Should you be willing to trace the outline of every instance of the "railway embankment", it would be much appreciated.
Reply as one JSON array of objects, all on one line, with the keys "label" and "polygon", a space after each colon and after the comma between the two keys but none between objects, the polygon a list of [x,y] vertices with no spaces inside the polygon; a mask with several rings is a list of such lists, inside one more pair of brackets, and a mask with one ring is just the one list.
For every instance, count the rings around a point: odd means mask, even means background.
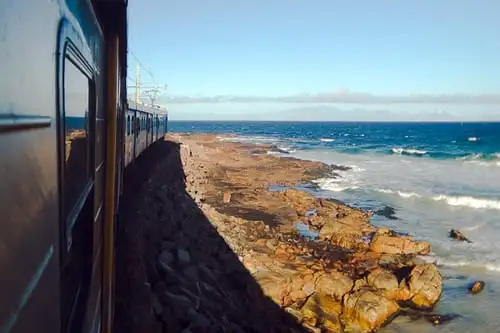
[{"label": "railway embankment", "polygon": [[120,332],[266,332],[373,331],[389,323],[395,316],[431,310],[441,296],[442,278],[435,265],[422,263],[416,255],[430,253],[430,244],[370,224],[371,213],[352,208],[333,200],[318,199],[295,187],[299,184],[306,186],[313,180],[325,175],[334,176],[338,166],[329,166],[322,163],[277,157],[266,153],[273,147],[221,142],[215,135],[173,135],[160,142],[139,161],[136,170],[129,170],[125,178],[126,193],[120,223],[117,276],[117,326]]}]

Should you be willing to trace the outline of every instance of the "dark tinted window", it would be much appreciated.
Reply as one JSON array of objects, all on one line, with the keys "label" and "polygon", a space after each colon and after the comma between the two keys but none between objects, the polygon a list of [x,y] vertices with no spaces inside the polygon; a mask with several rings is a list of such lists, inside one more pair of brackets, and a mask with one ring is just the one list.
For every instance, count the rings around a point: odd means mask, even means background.
[{"label": "dark tinted window", "polygon": [[64,177],[64,204],[66,218],[70,213],[78,201],[90,179],[90,160],[89,119],[93,119],[90,104],[90,91],[91,81],[72,61],[66,58],[64,70],[64,108],[65,126]]}]

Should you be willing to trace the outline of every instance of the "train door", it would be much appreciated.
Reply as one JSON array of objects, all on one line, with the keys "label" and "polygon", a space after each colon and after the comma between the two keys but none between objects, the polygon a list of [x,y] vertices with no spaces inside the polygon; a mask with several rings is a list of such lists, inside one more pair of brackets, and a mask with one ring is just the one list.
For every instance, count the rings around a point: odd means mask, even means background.
[{"label": "train door", "polygon": [[134,110],[133,113],[134,114],[133,119],[134,119],[133,126],[134,133],[133,134],[133,158],[134,160],[138,153],[138,145],[139,125],[139,115],[137,110]]},{"label": "train door", "polygon": [[159,139],[159,122],[158,115],[157,113],[154,117],[155,121],[155,141]]},{"label": "train door", "polygon": [[130,164],[133,159],[134,154],[135,132],[135,116],[134,111],[130,110],[127,110],[127,114],[125,138],[125,165],[126,165]]},{"label": "train door", "polygon": [[150,115],[148,114],[146,114],[146,141],[145,148],[147,148],[150,144],[150,135],[151,131],[150,126]]},{"label": "train door", "polygon": [[162,116],[163,122],[163,135],[166,135],[167,134],[168,126],[167,128],[168,124],[168,117],[166,114],[163,118]]},{"label": "train door", "polygon": [[149,119],[149,141],[151,145],[154,141],[154,130],[153,115],[151,114],[148,115]]}]

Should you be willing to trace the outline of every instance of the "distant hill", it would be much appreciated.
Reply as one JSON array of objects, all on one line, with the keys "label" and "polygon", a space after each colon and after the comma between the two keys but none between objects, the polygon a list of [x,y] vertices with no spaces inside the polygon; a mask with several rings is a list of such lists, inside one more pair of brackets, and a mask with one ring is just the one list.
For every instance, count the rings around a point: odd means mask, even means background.
[{"label": "distant hill", "polygon": [[205,111],[203,113],[197,112],[184,112],[178,113],[171,111],[171,120],[193,120],[232,121],[341,121],[408,121],[413,122],[426,121],[432,121],[436,122],[445,121],[500,121],[500,113],[488,114],[475,113],[459,117],[451,113],[442,111],[438,112],[422,112],[418,113],[402,112],[393,112],[386,110],[369,110],[361,108],[356,108],[345,110],[334,106],[322,105],[311,105],[275,111],[261,110],[258,107],[250,111],[236,112],[231,112],[225,111],[225,113]]}]

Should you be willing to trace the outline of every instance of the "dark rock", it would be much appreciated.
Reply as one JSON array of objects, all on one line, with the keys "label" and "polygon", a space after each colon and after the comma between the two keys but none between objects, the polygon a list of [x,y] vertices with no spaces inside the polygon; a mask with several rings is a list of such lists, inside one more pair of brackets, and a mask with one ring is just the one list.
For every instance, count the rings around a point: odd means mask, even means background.
[{"label": "dark rock", "polygon": [[396,220],[399,218],[395,216],[395,210],[394,208],[389,206],[385,206],[385,207],[376,211],[375,214],[378,215],[386,217],[388,219],[392,220]]},{"label": "dark rock", "polygon": [[449,237],[456,240],[463,241],[470,243],[472,243],[469,239],[464,236],[463,233],[456,229],[451,229],[449,233]]},{"label": "dark rock", "polygon": [[174,314],[180,318],[186,318],[188,311],[192,308],[192,304],[190,300],[186,296],[182,295],[175,294],[167,291],[166,290],[164,294],[165,294],[168,304],[174,313]]},{"label": "dark rock", "polygon": [[481,292],[484,289],[485,283],[484,281],[476,281],[469,286],[469,290],[472,294],[476,294]]},{"label": "dark rock", "polygon": [[168,251],[165,250],[161,252],[158,259],[158,264],[159,262],[160,267],[162,267],[165,265],[170,266],[170,265],[174,260],[174,255]]},{"label": "dark rock", "polygon": [[418,320],[423,318],[430,323],[434,325],[441,325],[446,323],[459,317],[459,315],[455,314],[444,314],[430,313],[413,309],[405,308],[400,311],[400,315],[408,317],[411,320]]},{"label": "dark rock", "polygon": [[186,265],[190,263],[191,261],[190,255],[188,251],[183,249],[179,249],[181,248],[177,249],[177,258],[180,264]]},{"label": "dark rock", "polygon": [[434,325],[440,325],[448,322],[460,316],[457,315],[455,314],[448,314],[444,315],[436,314],[426,314],[424,316],[426,320]]},{"label": "dark rock", "polygon": [[183,270],[183,275],[187,278],[193,281],[197,281],[199,279],[196,266],[191,265],[190,266],[184,267]]}]

